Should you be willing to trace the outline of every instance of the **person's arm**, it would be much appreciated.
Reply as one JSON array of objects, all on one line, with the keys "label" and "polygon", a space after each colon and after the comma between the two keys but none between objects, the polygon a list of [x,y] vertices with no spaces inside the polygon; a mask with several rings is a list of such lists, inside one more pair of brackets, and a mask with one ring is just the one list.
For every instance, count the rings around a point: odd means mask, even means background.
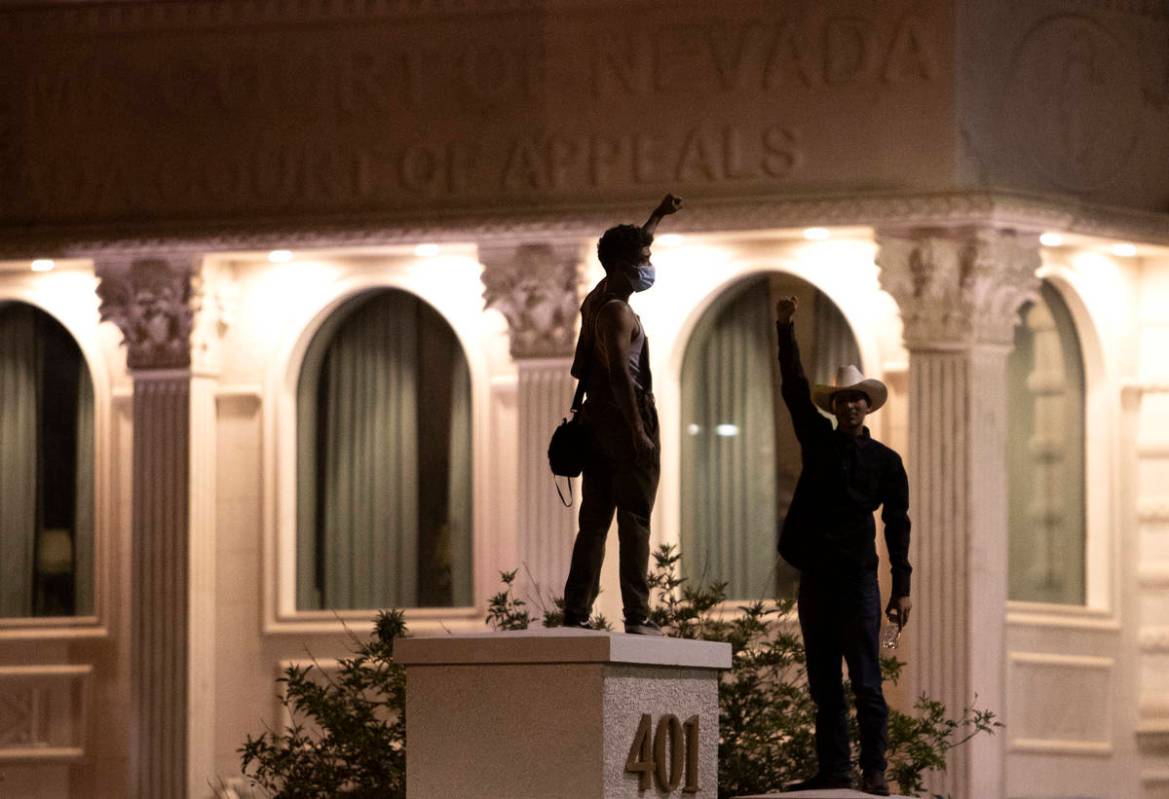
[{"label": "person's arm", "polygon": [[671,194],[667,194],[655,209],[642,227],[647,232],[652,235],[655,231],[658,224],[662,218],[678,211],[682,205],[682,199]]},{"label": "person's arm", "polygon": [[819,413],[811,399],[810,385],[802,367],[792,319],[799,303],[797,297],[782,297],[776,304],[779,359],[781,378],[781,394],[789,411],[797,437],[802,446],[808,444],[817,436],[831,431],[831,422]]},{"label": "person's arm", "polygon": [[908,515],[909,495],[908,479],[901,458],[894,452],[890,451],[890,459],[883,476],[883,501],[882,518],[892,575],[892,586],[890,599],[885,614],[903,626],[907,622],[911,605],[909,598],[911,567],[908,557],[911,522]]},{"label": "person's arm", "polygon": [[638,323],[632,311],[626,303],[613,301],[606,304],[599,312],[597,318],[597,335],[606,357],[611,386],[616,404],[632,431],[634,449],[639,459],[644,458],[654,449],[653,441],[647,434],[637,404],[633,379],[629,367],[630,346]]}]

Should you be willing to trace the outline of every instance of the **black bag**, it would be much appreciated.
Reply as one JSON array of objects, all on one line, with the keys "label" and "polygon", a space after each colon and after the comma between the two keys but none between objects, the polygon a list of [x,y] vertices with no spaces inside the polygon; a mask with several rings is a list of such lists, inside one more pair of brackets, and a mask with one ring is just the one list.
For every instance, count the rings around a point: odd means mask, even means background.
[{"label": "black bag", "polygon": [[[570,412],[571,418],[564,418],[552,435],[548,450],[549,464],[554,477],[578,478],[582,473],[589,446],[589,432],[585,421],[581,418],[580,410],[585,390],[583,379],[578,384]],[[556,485],[557,491],[566,507],[572,505],[572,485],[570,480],[567,503],[558,483]]]}]

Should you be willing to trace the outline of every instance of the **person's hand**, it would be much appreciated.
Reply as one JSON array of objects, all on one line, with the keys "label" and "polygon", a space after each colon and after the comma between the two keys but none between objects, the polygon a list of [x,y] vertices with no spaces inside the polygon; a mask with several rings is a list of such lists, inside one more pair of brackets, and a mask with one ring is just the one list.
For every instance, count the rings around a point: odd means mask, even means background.
[{"label": "person's hand", "polygon": [[777,302],[776,307],[777,320],[781,323],[786,323],[790,322],[799,305],[798,297],[793,296],[780,297]]},{"label": "person's hand", "polygon": [[644,430],[633,430],[633,443],[636,459],[640,464],[649,461],[656,447],[653,441]]},{"label": "person's hand", "polygon": [[907,596],[900,597],[891,597],[885,610],[886,617],[892,622],[903,628],[907,624],[912,604],[911,599]]},{"label": "person's hand", "polygon": [[667,194],[660,203],[654,213],[659,216],[666,216],[674,213],[681,209],[683,203],[682,198],[676,196],[672,194]]}]

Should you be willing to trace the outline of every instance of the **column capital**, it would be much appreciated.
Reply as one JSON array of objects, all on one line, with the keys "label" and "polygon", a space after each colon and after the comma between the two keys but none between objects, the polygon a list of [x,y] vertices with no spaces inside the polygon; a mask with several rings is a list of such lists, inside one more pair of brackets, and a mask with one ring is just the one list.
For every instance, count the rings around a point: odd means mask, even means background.
[{"label": "column capital", "polygon": [[965,347],[977,344],[1011,345],[1020,307],[1036,296],[1039,283],[1035,273],[1041,263],[1038,234],[989,227],[881,229],[877,233],[880,284],[897,301],[903,320],[905,345],[910,349],[936,347]]},{"label": "column capital", "polygon": [[191,336],[194,314],[192,282],[198,268],[198,259],[191,255],[138,257],[99,260],[96,265],[99,283],[96,291],[101,301],[99,311],[101,320],[112,322],[121,330],[127,350],[127,365],[130,370],[183,369],[191,367]]},{"label": "column capital", "polygon": [[583,260],[581,247],[577,242],[559,243],[536,242],[479,247],[479,259],[484,267],[482,275],[485,307],[499,310],[508,321],[512,358],[525,358],[569,356],[574,352],[576,319],[579,304],[578,289],[579,268]]}]

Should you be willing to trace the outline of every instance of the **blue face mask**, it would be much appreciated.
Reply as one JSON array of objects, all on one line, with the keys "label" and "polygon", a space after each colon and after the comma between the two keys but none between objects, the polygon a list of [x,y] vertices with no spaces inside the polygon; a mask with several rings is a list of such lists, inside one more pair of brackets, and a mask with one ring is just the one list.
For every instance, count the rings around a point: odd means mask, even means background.
[{"label": "blue face mask", "polygon": [[652,263],[646,262],[635,267],[635,274],[631,280],[631,285],[634,292],[639,292],[647,290],[654,284],[656,276],[656,270]]}]

